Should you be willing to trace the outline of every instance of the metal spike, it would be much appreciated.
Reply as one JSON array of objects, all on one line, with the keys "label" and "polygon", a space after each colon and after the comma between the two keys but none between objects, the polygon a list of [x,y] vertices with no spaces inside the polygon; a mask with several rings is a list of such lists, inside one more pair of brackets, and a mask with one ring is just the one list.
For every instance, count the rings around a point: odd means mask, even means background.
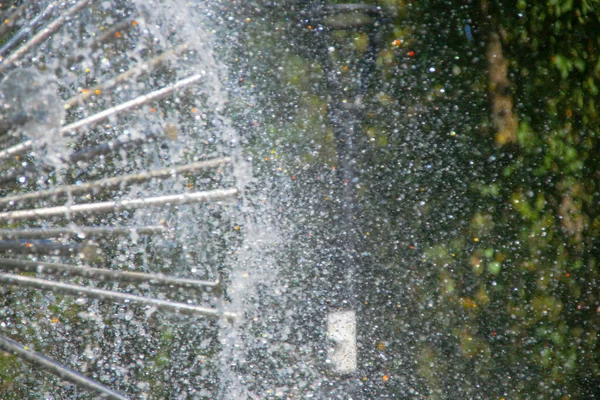
[{"label": "metal spike", "polygon": [[77,195],[94,194],[106,190],[118,188],[124,188],[132,185],[149,181],[155,179],[166,179],[187,173],[216,167],[231,162],[230,157],[196,162],[180,166],[139,173],[104,179],[92,182],[76,185],[68,185],[40,191],[19,195],[0,198],[0,205],[21,203],[25,201],[45,199],[45,198],[69,195]]},{"label": "metal spike", "polygon": [[4,150],[0,151],[0,162],[4,161],[16,156],[29,152],[33,148],[33,143],[30,139],[17,145],[11,147]]},{"label": "metal spike", "polygon": [[99,249],[97,245],[75,243],[67,244],[57,243],[45,240],[43,241],[37,240],[33,241],[21,240],[0,240],[0,252],[10,251],[15,254],[28,254],[43,255],[66,256],[71,256],[79,254],[98,254]]},{"label": "metal spike", "polygon": [[155,286],[160,286],[182,288],[190,288],[205,291],[209,291],[213,293],[217,296],[221,294],[221,281],[208,281],[184,278],[174,278],[159,274],[149,274],[138,272],[109,270],[87,266],[78,266],[66,264],[26,261],[0,258],[0,268],[9,268],[12,270],[20,272],[33,272],[45,274],[59,274],[65,276],[79,276],[101,281],[112,282],[134,282],[138,284],[147,284]]},{"label": "metal spike", "polygon": [[0,273],[0,281],[12,285],[26,287],[31,287],[43,290],[48,290],[75,296],[84,296],[90,298],[113,301],[118,303],[127,304],[136,304],[149,306],[161,311],[173,312],[191,316],[200,316],[218,318],[223,317],[231,321],[237,316],[233,313],[221,313],[216,309],[194,305],[153,298],[107,290],[87,287],[49,280],[4,273]]},{"label": "metal spike", "polygon": [[[171,56],[179,55],[190,49],[188,44],[183,44],[173,50],[164,52],[164,53],[144,63],[140,66],[136,68],[132,68],[116,77],[89,89],[85,92],[73,97],[66,101],[65,106],[68,109],[88,99],[98,91],[102,92],[116,86],[121,83],[125,82],[136,76],[149,72],[158,66]],[[114,34],[109,37],[114,37]]]},{"label": "metal spike", "polygon": [[122,394],[96,382],[44,355],[26,348],[19,343],[0,334],[0,348],[49,372],[60,378],[75,384],[91,392],[96,393],[103,398],[118,400],[127,400],[127,397]]},{"label": "metal spike", "polygon": [[74,15],[82,10],[89,4],[91,0],[81,0],[78,2],[63,13],[55,20],[37,34],[35,35],[27,42],[8,57],[0,61],[0,74],[7,70],[18,60],[36,46],[40,44],[57,31]]},{"label": "metal spike", "polygon": [[25,26],[16,33],[8,40],[4,43],[0,49],[0,57],[13,47],[17,43],[26,36],[41,22],[48,17],[56,6],[56,3],[50,3],[42,13],[32,20]]},{"label": "metal spike", "polygon": [[69,218],[76,215],[85,215],[114,212],[123,210],[164,205],[177,205],[201,202],[217,201],[231,198],[236,196],[240,193],[237,188],[230,188],[228,189],[219,189],[207,191],[179,194],[138,199],[75,205],[23,210],[0,213],[0,221],[10,221],[40,219],[42,220],[53,217],[65,217]]},{"label": "metal spike", "polygon": [[[72,136],[76,135],[78,130],[85,127],[95,125],[111,117],[154,101],[159,100],[167,96],[180,89],[193,84],[199,81],[203,78],[203,74],[198,74],[179,81],[172,85],[147,94],[143,95],[114,107],[109,108],[101,112],[84,119],[62,127],[58,132],[63,136]],[[4,150],[0,152],[0,161],[2,161],[30,151],[33,147],[33,143],[30,139],[17,145]],[[3,64],[0,64],[0,73],[1,69]]]},{"label": "metal spike", "polygon": [[78,226],[59,228],[36,228],[14,229],[0,229],[0,239],[41,239],[66,236],[82,237],[95,236],[102,236],[107,237],[135,235],[141,236],[146,235],[163,234],[168,232],[167,227],[160,225],[154,226],[126,227],[114,227],[110,226],[104,227]]},{"label": "metal spike", "polygon": [[62,136],[72,136],[76,135],[78,130],[85,127],[95,125],[111,117],[132,109],[137,108],[148,103],[164,98],[177,90],[198,82],[203,78],[203,74],[198,74],[179,81],[174,84],[142,96],[136,98],[116,106],[107,109],[101,112],[63,127],[59,131]]}]

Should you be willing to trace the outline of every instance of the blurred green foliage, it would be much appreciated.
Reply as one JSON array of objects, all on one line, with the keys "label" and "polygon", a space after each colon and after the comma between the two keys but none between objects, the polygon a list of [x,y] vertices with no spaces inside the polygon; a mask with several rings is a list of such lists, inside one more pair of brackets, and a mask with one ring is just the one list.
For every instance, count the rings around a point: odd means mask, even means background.
[{"label": "blurred green foliage", "polygon": [[[519,122],[515,142],[499,146],[493,142],[494,129],[465,131],[480,153],[468,155],[481,170],[465,194],[467,198],[465,221],[454,224],[453,232],[440,240],[425,240],[425,257],[431,265],[430,273],[438,278],[423,288],[423,295],[435,290],[435,306],[423,317],[435,321],[429,332],[453,330],[444,342],[426,346],[427,360],[442,356],[449,346],[455,349],[453,363],[422,375],[432,389],[442,380],[461,378],[464,390],[475,396],[484,393],[486,398],[591,398],[597,395],[600,382],[600,355],[597,337],[600,321],[598,278],[598,174],[600,164],[595,154],[599,148],[598,99],[600,39],[595,34],[600,28],[597,14],[600,2],[551,1],[546,3],[499,1],[446,5],[435,1],[418,3],[411,19],[427,33],[421,43],[426,49],[444,53],[448,47],[468,56],[456,63],[461,70],[469,69],[477,57],[482,59],[491,34],[498,32],[508,64],[509,94],[513,99]],[[461,16],[473,29],[474,43],[467,47],[458,40],[432,35],[431,27],[444,19],[459,22]],[[440,250],[453,237],[466,238],[462,246],[453,250],[454,257],[440,257]],[[469,123],[489,128],[487,112]],[[479,68],[480,78],[470,77],[459,85],[468,86],[471,79],[485,79],[486,68]],[[455,99],[457,108],[467,111],[471,105]],[[477,97],[489,97],[485,87],[478,86]]]}]

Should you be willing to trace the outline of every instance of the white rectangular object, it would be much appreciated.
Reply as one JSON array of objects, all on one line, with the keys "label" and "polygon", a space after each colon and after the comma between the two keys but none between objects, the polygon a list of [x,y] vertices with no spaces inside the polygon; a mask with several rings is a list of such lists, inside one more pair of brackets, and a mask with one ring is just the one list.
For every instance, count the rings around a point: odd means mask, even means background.
[{"label": "white rectangular object", "polygon": [[327,319],[327,333],[330,344],[328,350],[328,360],[334,372],[341,374],[347,374],[355,372],[357,368],[356,324],[356,312],[351,310],[349,311],[337,311],[329,313]]}]

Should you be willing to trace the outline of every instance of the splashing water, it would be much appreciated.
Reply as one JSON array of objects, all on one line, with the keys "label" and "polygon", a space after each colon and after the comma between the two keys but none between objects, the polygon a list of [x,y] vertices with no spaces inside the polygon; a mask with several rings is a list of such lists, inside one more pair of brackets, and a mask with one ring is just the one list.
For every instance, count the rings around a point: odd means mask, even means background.
[{"label": "splashing water", "polygon": [[[65,277],[66,283],[43,283],[57,292],[31,294],[27,289],[11,289],[15,279],[8,275],[1,333],[17,338],[106,386],[135,397],[168,396],[233,399],[262,398],[266,396],[312,397],[325,382],[320,365],[325,353],[310,335],[321,336],[325,318],[289,274],[282,274],[280,268],[300,226],[290,220],[281,221],[271,197],[294,196],[292,188],[273,183],[268,176],[255,173],[253,154],[242,147],[246,142],[230,118],[232,102],[246,102],[246,94],[232,89],[227,61],[232,57],[228,45],[236,40],[230,25],[236,23],[225,3],[193,4],[185,1],[120,3],[82,1],[63,6],[27,4],[21,11],[23,25],[36,14],[27,35],[14,42],[18,50],[35,40],[28,56],[8,64],[14,53],[6,52],[2,70],[8,71],[0,84],[4,146],[0,158],[8,161],[0,177],[10,184],[2,189],[0,221],[9,239],[29,228],[28,235],[55,234],[57,238],[24,243],[4,242],[8,249],[3,267],[28,268],[44,277],[53,270],[77,272],[84,278]],[[28,374],[5,377],[28,395],[49,385],[69,399],[83,396],[75,387],[61,385],[58,379],[33,370]],[[205,294],[191,293],[183,287],[171,292],[153,288],[163,278],[212,280],[224,275],[224,296],[219,298],[220,282]],[[38,39],[34,29],[53,18],[55,22],[69,13],[71,17],[49,37]],[[161,312],[169,307],[221,317],[217,323],[194,317],[184,319]],[[131,272],[149,274],[148,282],[139,286],[117,281]],[[60,294],[69,284],[92,283],[89,289],[75,289],[75,300]],[[196,204],[209,191],[218,202],[237,195],[236,203]],[[129,305],[141,301],[137,295],[153,299],[142,309]],[[115,271],[115,280],[96,280],[109,273],[95,267]],[[31,222],[13,222],[27,210]],[[122,290],[130,297],[120,297],[121,306],[111,303]],[[194,309],[200,301],[218,311]],[[300,321],[317,313],[320,322]],[[15,249],[22,243],[28,250],[20,254]],[[14,302],[14,296],[28,298],[28,302]],[[104,215],[91,212],[101,205]],[[300,312],[305,301],[310,311]],[[177,301],[177,307],[160,301]],[[24,209],[33,203],[37,211]]]}]

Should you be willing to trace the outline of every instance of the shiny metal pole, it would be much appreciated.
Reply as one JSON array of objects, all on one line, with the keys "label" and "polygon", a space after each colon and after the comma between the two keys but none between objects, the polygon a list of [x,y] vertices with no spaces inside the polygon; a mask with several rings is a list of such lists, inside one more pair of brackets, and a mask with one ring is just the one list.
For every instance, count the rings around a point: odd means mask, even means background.
[{"label": "shiny metal pole", "polygon": [[[315,35],[317,52],[326,72],[326,85],[329,98],[329,120],[335,136],[338,163],[336,167],[340,201],[338,224],[339,237],[332,251],[339,254],[330,274],[335,279],[328,291],[328,310],[325,323],[328,342],[326,368],[338,378],[331,378],[331,391],[323,395],[336,396],[342,393],[354,399],[361,398],[359,378],[357,372],[360,364],[358,351],[357,330],[360,289],[359,279],[364,261],[361,257],[362,238],[359,219],[361,212],[357,196],[359,177],[356,171],[356,150],[363,110],[363,99],[367,94],[375,67],[375,62],[384,15],[381,7],[363,4],[335,4],[308,8],[302,13],[307,30]],[[362,32],[368,34],[369,44],[355,73],[355,89],[351,93],[341,80],[339,72],[343,66],[335,59],[337,49],[331,45],[332,34],[341,30]]]}]

